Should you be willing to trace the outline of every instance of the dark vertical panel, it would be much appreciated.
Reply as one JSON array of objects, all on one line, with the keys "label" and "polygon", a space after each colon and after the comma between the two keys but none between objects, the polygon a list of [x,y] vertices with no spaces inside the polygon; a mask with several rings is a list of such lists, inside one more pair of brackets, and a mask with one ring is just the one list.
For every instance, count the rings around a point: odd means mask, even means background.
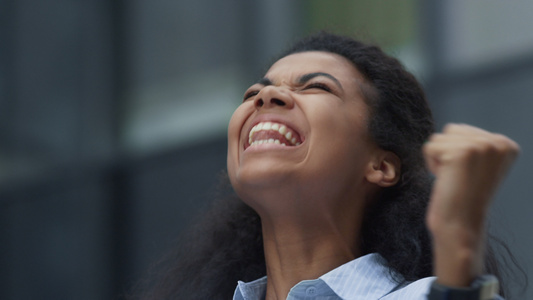
[{"label": "dark vertical panel", "polygon": [[80,143],[78,108],[80,104],[82,58],[80,49],[83,36],[81,35],[82,7],[79,2],[57,0],[44,2],[38,1],[23,0],[17,1],[14,50],[17,56],[15,70],[15,84],[17,99],[12,127],[13,141],[17,148],[18,153],[38,162],[72,162],[76,157],[76,145]]},{"label": "dark vertical panel", "polygon": [[132,83],[135,88],[145,88],[156,84],[179,79],[188,79],[196,73],[202,73],[231,63],[238,64],[241,51],[250,47],[254,42],[253,36],[247,41],[243,41],[238,33],[242,26],[252,26],[252,24],[243,24],[242,6],[247,5],[242,2],[232,0],[223,2],[219,1],[151,1],[137,0],[129,2],[131,22],[128,23],[128,46],[131,52]]},{"label": "dark vertical panel", "polygon": [[106,177],[109,183],[111,199],[108,223],[111,239],[106,249],[113,260],[107,269],[111,275],[114,296],[121,296],[128,293],[128,289],[133,283],[134,273],[137,263],[134,255],[137,247],[134,243],[134,238],[135,234],[132,230],[135,222],[133,218],[134,204],[132,200],[132,188],[130,178],[134,175],[129,172],[130,168],[125,165],[120,165],[120,167],[113,169]]},{"label": "dark vertical panel", "polygon": [[[112,286],[113,265],[110,256],[112,224],[109,189],[106,172],[95,172],[93,167],[111,158],[114,149],[113,94],[112,16],[108,1],[101,0],[83,1],[69,1],[59,0],[47,1],[22,0],[0,2],[1,25],[0,32],[0,173],[0,249],[2,253],[0,275],[2,281],[0,299],[106,299],[113,295]],[[65,172],[74,174],[70,178]]]},{"label": "dark vertical panel", "polygon": [[444,95],[445,90],[441,83],[443,75],[442,73],[444,69],[443,62],[444,54],[442,53],[443,49],[445,24],[446,20],[443,14],[444,8],[446,1],[419,1],[420,17],[420,29],[423,48],[426,54],[426,66],[428,75],[424,86],[430,105],[433,110],[434,117],[438,125],[442,124],[443,116],[442,111],[445,100]]},{"label": "dark vertical panel", "polygon": [[0,266],[3,266],[0,269],[0,299],[8,299],[13,285],[13,278],[11,275],[11,269],[13,266],[11,265],[10,258],[11,254],[14,250],[11,243],[10,234],[11,236],[10,226],[8,218],[9,214],[8,207],[6,204],[8,201],[11,202],[11,200],[8,196],[3,193],[0,193],[0,202],[1,200],[0,209]]},{"label": "dark vertical panel", "polygon": [[9,278],[9,285],[4,292],[3,299],[102,299],[109,298],[111,294],[110,277],[107,267],[110,262],[105,244],[108,240],[106,221],[109,217],[108,196],[100,174],[83,175],[64,177],[15,190],[10,192],[9,198],[16,201],[2,207],[2,215],[8,242],[6,264],[2,268],[2,273],[6,272]]},{"label": "dark vertical panel", "polygon": [[134,235],[135,253],[134,251],[135,272],[136,276],[142,275],[148,266],[161,258],[166,252],[171,250],[180,234],[198,215],[201,209],[206,207],[216,193],[216,187],[219,174],[225,170],[226,164],[226,142],[224,137],[213,141],[203,143],[141,161],[130,168],[130,203],[134,208],[134,217],[131,229]]},{"label": "dark vertical panel", "polygon": [[128,38],[127,33],[131,24],[129,17],[130,10],[129,1],[116,0],[107,2],[107,7],[111,22],[111,27],[109,31],[111,38],[110,44],[112,49],[112,63],[113,69],[111,78],[113,85],[111,90],[112,100],[108,107],[111,118],[109,132],[112,137],[112,148],[115,155],[114,167],[105,179],[109,182],[110,192],[112,196],[110,208],[110,218],[107,223],[110,227],[111,239],[107,249],[113,261],[109,266],[109,271],[112,275],[113,295],[116,297],[127,293],[130,276],[135,264],[132,257],[133,250],[136,246],[132,244],[131,232],[132,222],[132,208],[130,197],[129,175],[127,171],[127,165],[119,158],[118,153],[122,153],[124,150],[120,143],[125,120],[124,115],[127,108],[127,102],[125,98],[125,92],[128,87],[131,76],[129,66],[131,52],[127,44]]},{"label": "dark vertical panel", "polygon": [[78,1],[56,0],[47,2],[27,0],[17,1],[12,10],[12,38],[7,51],[12,54],[11,63],[9,111],[11,116],[6,127],[10,138],[8,143],[12,149],[11,154],[22,158],[30,163],[49,164],[74,162],[80,160],[109,158],[112,138],[109,134],[111,117],[109,107],[112,102],[111,51],[110,18],[103,1]]},{"label": "dark vertical panel", "polygon": [[305,1],[297,0],[289,1],[275,0],[273,1],[244,1],[238,4],[240,12],[239,17],[244,26],[241,26],[240,33],[243,47],[236,49],[241,51],[240,59],[242,64],[246,67],[246,85],[251,84],[257,81],[264,73],[279,53],[289,46],[291,43],[305,31],[305,12],[308,5]]},{"label": "dark vertical panel", "polygon": [[119,47],[121,43],[122,18],[115,11],[123,9],[120,5],[122,1],[113,1],[99,0],[83,1],[79,1],[82,12],[82,16],[80,32],[81,37],[79,49],[81,58],[80,81],[80,103],[77,109],[79,128],[78,134],[80,138],[76,146],[76,153],[78,158],[83,161],[106,160],[111,158],[117,150],[118,133],[119,111],[116,107],[120,104],[117,89],[121,85],[120,76],[122,76],[121,57],[125,56],[125,50]]},{"label": "dark vertical panel", "polygon": [[[15,55],[13,47],[9,47],[14,43],[14,18],[16,10],[15,4],[16,0],[2,0],[0,3],[0,161],[12,151],[10,141],[9,124],[13,122],[13,116],[12,112],[15,99],[14,80],[14,63]],[[2,171],[0,171],[0,180],[2,177]]]}]

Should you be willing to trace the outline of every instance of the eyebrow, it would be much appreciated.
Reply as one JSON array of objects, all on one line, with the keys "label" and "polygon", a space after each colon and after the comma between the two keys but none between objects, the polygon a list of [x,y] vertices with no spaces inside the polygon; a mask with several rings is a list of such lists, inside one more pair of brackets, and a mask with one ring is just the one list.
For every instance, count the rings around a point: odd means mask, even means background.
[{"label": "eyebrow", "polygon": [[272,81],[268,78],[266,77],[264,77],[257,81],[259,82],[256,83],[266,86],[273,85]]},{"label": "eyebrow", "polygon": [[[316,77],[322,76],[326,77],[330,79],[342,90],[343,90],[343,88],[341,84],[335,77],[330,74],[322,72],[313,72],[315,73],[311,73],[305,74],[298,78],[297,83],[301,85]],[[266,77],[262,77],[257,83],[266,86],[273,85],[273,81]]]},{"label": "eyebrow", "polygon": [[322,72],[316,72],[307,74],[302,75],[298,80],[298,83],[301,84],[305,84],[305,83],[313,78],[321,76],[323,76],[328,78],[335,82],[336,85],[342,90],[343,90],[341,83],[333,76],[330,74]]}]

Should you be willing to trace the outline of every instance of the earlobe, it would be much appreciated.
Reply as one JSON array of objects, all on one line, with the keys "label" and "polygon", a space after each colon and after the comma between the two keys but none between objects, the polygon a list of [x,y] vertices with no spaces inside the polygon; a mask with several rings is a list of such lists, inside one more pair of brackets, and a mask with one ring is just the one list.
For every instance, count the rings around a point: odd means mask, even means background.
[{"label": "earlobe", "polygon": [[365,178],[370,182],[382,187],[389,187],[395,185],[399,181],[401,172],[401,162],[397,155],[389,151],[385,151],[381,156],[372,162],[370,161],[369,170]]}]

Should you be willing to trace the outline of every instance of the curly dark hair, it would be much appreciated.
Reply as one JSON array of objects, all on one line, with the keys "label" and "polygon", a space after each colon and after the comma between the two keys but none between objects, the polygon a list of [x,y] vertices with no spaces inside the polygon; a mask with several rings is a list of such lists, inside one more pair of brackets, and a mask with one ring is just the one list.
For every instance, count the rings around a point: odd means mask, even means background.
[{"label": "curly dark hair", "polygon": [[[323,32],[299,40],[278,58],[295,53],[309,51],[323,51],[340,55],[348,59],[367,80],[370,85],[362,90],[370,110],[369,131],[377,145],[383,149],[394,152],[401,160],[401,180],[394,186],[383,189],[366,214],[362,234],[362,245],[364,253],[378,252],[385,259],[394,279],[411,281],[432,275],[432,259],[431,238],[425,224],[425,216],[433,179],[426,169],[421,149],[423,144],[434,131],[433,118],[423,90],[413,75],[407,71],[398,60],[384,53],[379,47],[368,45],[351,38]],[[159,265],[164,267],[161,277],[155,277],[153,287],[143,295],[142,299],[231,299],[237,280],[250,281],[266,275],[266,270],[261,231],[261,223],[258,214],[233,194],[215,201],[211,209],[180,244],[179,248]],[[495,274],[500,274],[493,252],[489,246],[485,271]],[[223,181],[230,185],[226,175]]]}]

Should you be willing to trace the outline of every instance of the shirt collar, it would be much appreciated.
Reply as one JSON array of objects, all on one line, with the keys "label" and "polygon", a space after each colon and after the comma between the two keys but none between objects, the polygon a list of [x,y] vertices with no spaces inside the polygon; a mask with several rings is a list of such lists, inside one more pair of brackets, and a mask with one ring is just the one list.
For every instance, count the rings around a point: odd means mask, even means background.
[{"label": "shirt collar", "polygon": [[234,300],[246,300],[251,299],[264,300],[266,296],[267,277],[265,276],[259,279],[246,283],[242,281],[238,281],[238,284],[234,294]]},{"label": "shirt collar", "polygon": [[[378,253],[372,253],[358,258],[338,267],[335,269],[321,276],[317,279],[326,283],[340,298],[357,300],[361,299],[378,299],[389,293],[398,287],[399,284],[391,278],[390,270],[386,266],[385,261]],[[266,292],[267,276],[247,283],[239,281],[234,296],[234,300],[261,299],[265,298]],[[307,280],[300,283],[308,283],[311,281]]]},{"label": "shirt collar", "polygon": [[319,277],[340,297],[346,299],[378,299],[384,296],[399,287],[399,282],[392,279],[390,270],[386,265],[385,259],[375,252],[358,258],[347,263]]}]

